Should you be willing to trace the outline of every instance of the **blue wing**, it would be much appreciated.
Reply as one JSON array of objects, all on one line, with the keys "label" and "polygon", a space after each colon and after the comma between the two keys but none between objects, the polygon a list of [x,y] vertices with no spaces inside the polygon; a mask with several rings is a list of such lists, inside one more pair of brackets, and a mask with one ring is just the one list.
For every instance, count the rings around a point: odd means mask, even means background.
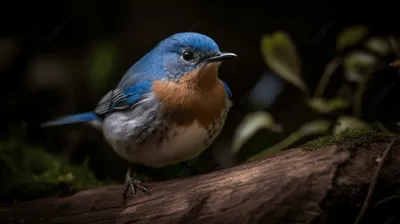
[{"label": "blue wing", "polygon": [[153,54],[152,51],[144,56],[127,71],[122,78],[116,89],[112,90],[103,97],[98,104],[94,112],[100,115],[104,115],[113,111],[117,110],[121,110],[133,107],[136,103],[142,99],[143,95],[150,92],[152,87],[152,81],[160,79],[162,76],[163,67],[161,62],[163,61],[159,54]]},{"label": "blue wing", "polygon": [[122,110],[131,108],[138,102],[143,99],[143,95],[150,92],[152,87],[152,82],[148,80],[141,80],[132,85],[120,85],[116,88],[108,92],[99,102],[94,110],[96,114],[101,115],[105,115],[111,112],[118,110]]},{"label": "blue wing", "polygon": [[143,98],[145,94],[151,91],[152,82],[147,80],[138,81],[134,84],[129,86],[122,86],[112,90],[107,93],[99,102],[93,112],[88,112],[60,117],[50,121],[45,122],[40,126],[45,127],[77,123],[91,123],[95,125],[102,120],[102,116],[103,117],[111,112],[118,110],[122,110],[131,108]]},{"label": "blue wing", "polygon": [[[54,119],[54,120],[46,122],[42,124],[43,127],[68,124],[77,123],[92,123],[101,122],[102,118],[108,114],[114,111],[128,109],[133,107],[141,100],[142,100],[145,94],[150,92],[152,87],[152,81],[160,77],[160,73],[158,73],[154,66],[162,60],[156,57],[150,57],[148,53],[145,57],[134,65],[125,73],[117,87],[106,94],[99,102],[94,110],[95,111],[66,116]],[[143,59],[147,58],[153,60],[150,67]]]}]

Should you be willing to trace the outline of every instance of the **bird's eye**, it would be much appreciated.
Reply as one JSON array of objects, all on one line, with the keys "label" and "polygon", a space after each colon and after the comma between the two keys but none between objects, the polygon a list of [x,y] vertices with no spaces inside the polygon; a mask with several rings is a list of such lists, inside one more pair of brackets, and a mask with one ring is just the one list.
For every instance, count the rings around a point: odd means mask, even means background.
[{"label": "bird's eye", "polygon": [[186,51],[183,51],[182,55],[182,59],[186,61],[191,61],[194,57],[193,52],[192,52],[188,50],[184,50]]}]

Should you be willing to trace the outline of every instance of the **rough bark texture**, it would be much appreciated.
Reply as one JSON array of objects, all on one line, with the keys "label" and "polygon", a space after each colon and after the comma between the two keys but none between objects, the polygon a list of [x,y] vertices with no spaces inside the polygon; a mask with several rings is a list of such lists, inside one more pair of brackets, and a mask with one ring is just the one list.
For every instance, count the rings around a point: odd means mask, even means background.
[{"label": "rough bark texture", "polygon": [[[82,191],[70,196],[62,198],[56,197],[24,202],[11,207],[5,206],[0,207],[0,223],[64,223],[169,223],[236,223],[240,224],[249,223],[328,223],[352,223],[356,214],[340,219],[342,211],[338,210],[338,206],[344,206],[343,201],[355,211],[359,210],[374,172],[378,164],[375,159],[380,157],[389,141],[386,139],[367,146],[359,147],[353,150],[344,150],[334,145],[313,151],[306,151],[302,149],[292,149],[268,158],[227,169],[189,178],[149,184],[152,195],[140,193],[129,197],[126,203],[122,202],[121,192],[122,186],[112,186]],[[399,184],[400,176],[400,152],[399,141],[396,141],[382,170],[379,185],[390,186],[386,192]],[[394,180],[397,184],[391,185]]]}]

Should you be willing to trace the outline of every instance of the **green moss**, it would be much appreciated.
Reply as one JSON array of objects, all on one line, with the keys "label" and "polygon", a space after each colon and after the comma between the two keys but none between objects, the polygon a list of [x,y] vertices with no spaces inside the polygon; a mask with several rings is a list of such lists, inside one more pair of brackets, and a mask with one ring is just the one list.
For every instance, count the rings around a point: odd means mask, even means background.
[{"label": "green moss", "polygon": [[104,185],[87,169],[86,164],[82,166],[71,165],[63,162],[43,149],[38,147],[33,147],[25,145],[18,139],[11,139],[6,142],[0,142],[0,201],[7,202],[32,199],[47,196],[68,194],[76,191],[82,189],[95,187]]},{"label": "green moss", "polygon": [[321,137],[315,140],[308,142],[301,146],[305,150],[310,151],[318,149],[330,145],[337,145],[343,149],[350,150],[358,147],[365,144],[369,144],[377,141],[386,139],[387,138],[396,136],[395,134],[386,132],[379,132],[375,130],[367,129],[348,129],[341,133],[342,134]]}]

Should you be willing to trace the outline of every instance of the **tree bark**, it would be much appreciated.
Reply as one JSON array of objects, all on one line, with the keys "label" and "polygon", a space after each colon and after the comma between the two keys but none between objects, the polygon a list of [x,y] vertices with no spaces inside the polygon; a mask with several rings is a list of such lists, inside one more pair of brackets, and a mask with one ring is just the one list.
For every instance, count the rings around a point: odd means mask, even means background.
[{"label": "tree bark", "polygon": [[[0,223],[83,223],[87,224],[116,223],[236,223],[240,224],[249,223],[324,223],[328,220],[336,224],[343,211],[337,208],[353,209],[352,215],[344,218],[341,223],[352,223],[359,211],[367,193],[368,187],[382,155],[390,140],[384,139],[365,146],[359,146],[352,150],[346,150],[334,145],[311,151],[299,148],[288,150],[274,156],[203,175],[187,178],[149,184],[150,195],[140,192],[135,195],[130,195],[124,204],[121,193],[122,186],[111,186],[81,191],[66,197],[54,197],[24,202],[17,205],[0,207]],[[400,184],[400,152],[399,141],[396,141],[389,153],[381,171],[378,184],[387,195]],[[374,201],[381,199],[384,195],[380,194]],[[343,206],[344,201],[347,206]]]}]

